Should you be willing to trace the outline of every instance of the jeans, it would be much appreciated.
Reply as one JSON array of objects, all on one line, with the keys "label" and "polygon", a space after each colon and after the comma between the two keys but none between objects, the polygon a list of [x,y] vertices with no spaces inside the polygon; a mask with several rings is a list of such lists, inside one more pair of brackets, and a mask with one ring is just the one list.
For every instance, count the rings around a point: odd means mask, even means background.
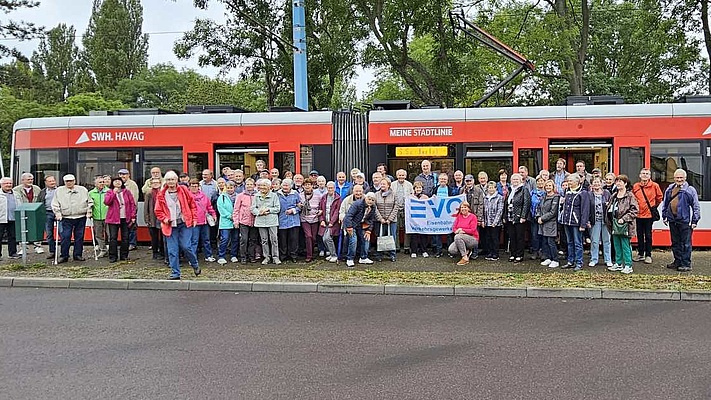
[{"label": "jeans", "polygon": [[169,263],[171,270],[171,277],[180,277],[181,273],[180,264],[180,253],[182,252],[187,258],[190,264],[194,269],[198,269],[198,261],[191,245],[192,233],[193,228],[186,226],[183,222],[172,228],[171,235],[165,237],[167,248]]},{"label": "jeans", "polygon": [[611,242],[610,233],[603,221],[595,221],[595,223],[590,230],[591,242],[590,255],[591,253],[591,262],[597,264],[599,260],[599,249],[601,240],[602,240],[603,250],[603,257],[606,264],[612,262],[611,253]]},{"label": "jeans", "polygon": [[218,252],[218,258],[225,258],[227,249],[227,245],[229,241],[230,247],[230,254],[233,258],[238,256],[239,242],[239,229],[220,229],[220,240]]},{"label": "jeans", "polygon": [[212,257],[212,246],[211,248],[209,233],[210,235],[210,226],[207,224],[200,225],[196,225],[192,230],[191,245],[194,253],[197,254],[198,244],[202,244],[202,247],[205,254],[205,258]]},{"label": "jeans", "polygon": [[580,231],[579,226],[563,225],[565,231],[565,235],[567,240],[567,262],[576,266],[583,266],[583,254],[582,231]]},{"label": "jeans", "polygon": [[621,266],[625,266],[632,267],[632,251],[631,247],[630,238],[626,236],[618,235],[612,235],[614,246],[616,250],[616,263]]},{"label": "jeans", "polygon": [[[46,211],[46,222],[45,226],[46,236],[49,248],[49,253],[54,254],[56,251],[56,239],[54,234],[54,230],[55,214],[50,211]],[[61,232],[57,232],[57,236],[59,236]]]},{"label": "jeans", "polygon": [[674,258],[674,264],[680,267],[691,267],[692,239],[692,230],[689,224],[685,222],[681,222],[669,221],[669,225],[671,238],[672,250]]},{"label": "jeans", "polygon": [[[109,232],[109,258],[111,261],[115,261],[120,257],[121,261],[128,259],[129,247],[129,230],[126,218],[121,218],[119,224],[108,224]],[[120,228],[121,236],[120,255],[117,248],[118,232]]]},{"label": "jeans", "polygon": [[7,235],[8,251],[8,255],[11,256],[17,255],[17,244],[15,232],[15,221],[9,221],[6,223],[0,223],[0,255],[2,254],[1,249],[1,242],[6,233]]},{"label": "jeans", "polygon": [[353,234],[349,236],[347,234],[348,240],[348,247],[347,260],[354,260],[356,253],[356,249],[359,239],[361,243],[360,256],[361,259],[368,258],[368,254],[370,245],[370,240],[365,240],[364,233],[362,228],[357,227],[353,229]]},{"label": "jeans", "polygon": [[441,254],[442,252],[442,236],[438,234],[431,237],[431,241],[433,249],[435,254]]},{"label": "jeans", "polygon": [[651,257],[652,245],[652,226],[653,222],[652,218],[636,218],[636,226],[638,245],[638,254],[643,256],[647,256]]},{"label": "jeans", "polygon": [[544,236],[541,242],[541,250],[545,258],[553,261],[558,262],[558,251],[556,241],[556,236],[550,237],[546,237]]},{"label": "jeans", "polygon": [[299,231],[299,226],[283,229],[279,229],[278,232],[279,252],[284,259],[291,258],[292,260],[296,260],[298,255]]},{"label": "jeans", "polygon": [[136,225],[135,223],[133,228],[129,230],[129,242],[130,246],[137,246],[137,223]]},{"label": "jeans", "polygon": [[[397,224],[395,223],[390,223],[388,224],[384,224],[389,233],[395,240],[397,243]],[[383,234],[384,236],[387,232],[381,228],[383,224],[377,223],[378,228],[378,232]],[[396,256],[396,252],[394,249],[393,251],[389,251],[387,252],[387,256],[391,258]],[[378,252],[378,257],[382,256],[385,252]]]},{"label": "jeans", "polygon": [[531,240],[530,238],[531,249],[530,247],[531,253],[535,254],[536,252],[541,251],[542,247],[543,235],[539,234],[539,230],[540,224],[535,220],[529,222],[531,228],[530,230]]},{"label": "jeans", "polygon": [[62,228],[61,233],[61,251],[60,256],[65,259],[69,257],[69,248],[71,243],[72,233],[74,237],[74,246],[73,257],[81,257],[83,253],[84,232],[86,225],[87,217],[83,217],[74,219],[64,218],[61,221]]}]

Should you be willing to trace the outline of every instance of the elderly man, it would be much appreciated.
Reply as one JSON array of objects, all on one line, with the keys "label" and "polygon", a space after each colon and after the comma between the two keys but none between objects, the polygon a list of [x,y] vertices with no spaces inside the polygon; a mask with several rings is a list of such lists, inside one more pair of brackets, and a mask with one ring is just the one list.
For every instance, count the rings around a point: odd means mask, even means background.
[{"label": "elderly man", "polygon": [[524,187],[529,191],[529,193],[535,189],[536,187],[536,179],[533,177],[529,176],[529,171],[527,167],[523,165],[518,167],[518,171],[521,176],[522,176],[523,182]]},{"label": "elderly man", "polygon": [[16,194],[13,190],[11,178],[5,177],[0,180],[0,187],[2,191],[0,195],[0,244],[5,235],[7,235],[8,250],[9,258],[14,259],[19,258],[17,250],[17,245],[15,231],[15,211],[18,201]]},{"label": "elderly man", "polygon": [[207,169],[202,171],[202,178],[203,178],[200,182],[200,186],[201,190],[205,195],[208,199],[212,199],[218,191],[217,182],[213,178],[213,174],[211,170]]},{"label": "elderly man", "polygon": [[346,196],[347,196],[350,191],[352,184],[351,182],[347,181],[347,178],[345,172],[339,171],[336,176],[336,192],[342,200]]},{"label": "elderly man", "polygon": [[87,218],[92,217],[92,211],[93,203],[86,188],[76,184],[76,180],[73,174],[68,174],[63,177],[65,185],[58,188],[55,193],[52,202],[52,208],[55,215],[55,219],[61,223],[61,248],[60,257],[57,263],[66,263],[69,258],[69,248],[71,244],[72,234],[74,237],[74,244],[73,259],[76,261],[85,261],[83,254],[83,248],[84,234]]},{"label": "elderly man", "polygon": [[[152,190],[151,185],[151,181],[154,177],[155,178],[161,179],[161,182],[163,182],[162,177],[162,172],[160,168],[160,167],[155,166],[157,167],[152,167],[150,171],[150,176],[145,182],[142,188],[142,193],[143,191],[144,196],[149,192]],[[136,201],[138,200],[136,197]]]},{"label": "elderly man", "polygon": [[[128,169],[123,168],[118,171],[118,175],[124,183],[126,188],[130,191],[136,201],[138,201],[139,197],[139,191],[138,186],[135,181],[130,178],[130,174]],[[137,250],[137,224],[133,224],[135,225],[129,229],[129,250]]]},{"label": "elderly man", "polygon": [[[38,185],[34,185],[34,176],[30,173],[25,172],[21,176],[21,184],[14,187],[13,190],[17,199],[18,204],[30,203],[39,201],[39,195],[41,190]],[[33,243],[35,253],[40,254],[44,252],[40,242]],[[20,249],[17,254],[22,254],[22,249]]]},{"label": "elderly man", "polygon": [[678,168],[674,173],[674,184],[669,186],[665,191],[662,209],[662,217],[665,225],[669,226],[670,230],[672,249],[674,261],[666,266],[667,268],[676,269],[681,272],[688,272],[692,270],[691,262],[692,248],[692,231],[696,228],[701,216],[698,194],[695,188],[688,184],[686,171]]},{"label": "elderly man", "polygon": [[[54,259],[56,248],[56,241],[54,229],[55,216],[51,205],[57,186],[56,178],[50,174],[45,177],[45,187],[40,192],[38,198],[38,202],[43,203],[46,211],[46,223],[45,228],[49,249],[49,254],[46,259]],[[58,231],[56,235],[60,235]],[[101,177],[102,181],[103,177]]]},{"label": "elderly man", "polygon": [[346,231],[348,240],[348,249],[346,265],[351,269],[355,265],[354,260],[357,252],[356,247],[359,241],[361,243],[359,264],[373,264],[373,261],[368,258],[368,254],[370,242],[370,236],[375,220],[375,205],[376,195],[372,192],[366,194],[363,199],[354,201],[346,213],[343,225]]},{"label": "elderly man", "polygon": [[633,185],[632,192],[638,203],[639,208],[636,220],[636,227],[638,247],[638,254],[634,261],[643,261],[647,264],[652,264],[652,226],[655,221],[659,220],[660,216],[657,209],[663,198],[660,186],[651,180],[651,171],[647,168],[642,168],[639,175],[640,181]]},{"label": "elderly man", "polygon": [[[391,188],[394,192],[398,210],[398,216],[397,221],[398,227],[398,231],[402,230],[403,234],[405,230],[405,198],[413,194],[413,187],[411,183],[406,180],[407,174],[406,170],[402,169],[396,170],[396,180],[391,184]],[[404,234],[404,240],[403,247],[404,251],[406,254],[410,252],[410,234]],[[400,241],[396,239],[396,245],[398,252],[400,249]]]},{"label": "elderly man", "polygon": [[417,176],[414,181],[421,181],[423,184],[423,192],[426,196],[431,197],[435,188],[437,180],[437,176],[431,170],[431,164],[429,160],[423,160],[421,163],[421,167],[422,173]]},{"label": "elderly man", "polygon": [[92,221],[94,228],[94,233],[99,252],[98,257],[101,258],[107,255],[105,249],[106,242],[105,239],[107,230],[105,221],[108,211],[108,207],[104,202],[108,189],[105,185],[103,177],[97,177],[95,180],[95,186],[88,194],[92,201]]}]

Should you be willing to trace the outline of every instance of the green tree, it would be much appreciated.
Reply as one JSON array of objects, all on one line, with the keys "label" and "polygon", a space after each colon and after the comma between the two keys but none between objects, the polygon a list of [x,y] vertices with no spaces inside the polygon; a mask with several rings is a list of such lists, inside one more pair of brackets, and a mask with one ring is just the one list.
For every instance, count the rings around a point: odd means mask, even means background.
[{"label": "green tree", "polygon": [[52,84],[56,87],[56,92],[51,96],[57,101],[62,101],[76,92],[74,86],[76,82],[77,68],[77,61],[79,52],[75,42],[75,38],[76,32],[74,27],[63,24],[59,24],[58,26],[50,30],[46,36],[41,39],[37,51],[33,53],[32,59],[33,71]]},{"label": "green tree", "polygon": [[201,75],[191,70],[179,71],[171,64],[158,64],[143,71],[133,78],[127,78],[120,81],[115,92],[115,97],[124,103],[132,107],[167,108],[171,106],[177,97],[182,95],[189,87],[202,78]]},{"label": "green tree", "polygon": [[84,50],[83,55],[94,76],[98,88],[103,91],[113,90],[121,79],[134,77],[147,67],[148,36],[142,33],[143,11],[140,0],[94,0],[92,14],[83,41]]},{"label": "green tree", "polygon": [[26,100],[16,97],[10,89],[0,85],[0,149],[5,165],[8,166],[10,150],[10,146],[14,123],[23,118],[52,116],[56,115],[56,111],[53,106],[42,104],[32,100]]},{"label": "green tree", "polygon": [[121,102],[116,100],[105,99],[100,93],[81,93],[67,98],[66,102],[57,104],[56,106],[56,114],[63,116],[88,115],[90,111],[113,111],[126,108],[128,107]]},{"label": "green tree", "polygon": [[[19,21],[0,21],[0,38],[25,40],[35,38],[43,33],[43,28],[29,22]],[[22,8],[31,8],[39,6],[39,1],[27,0],[0,0],[0,11],[6,14]],[[26,61],[26,57],[16,49],[8,47],[6,44],[0,43],[0,56],[11,56]]]}]

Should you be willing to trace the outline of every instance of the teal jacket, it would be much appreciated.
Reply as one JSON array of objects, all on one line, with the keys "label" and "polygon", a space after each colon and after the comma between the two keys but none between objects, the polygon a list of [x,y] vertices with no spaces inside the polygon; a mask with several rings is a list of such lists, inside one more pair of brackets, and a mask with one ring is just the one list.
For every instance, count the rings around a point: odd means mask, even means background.
[{"label": "teal jacket", "polygon": [[219,223],[218,225],[219,229],[234,229],[234,223],[232,217],[234,207],[234,203],[230,197],[226,192],[222,192],[218,197],[217,202],[216,201],[219,217]]}]

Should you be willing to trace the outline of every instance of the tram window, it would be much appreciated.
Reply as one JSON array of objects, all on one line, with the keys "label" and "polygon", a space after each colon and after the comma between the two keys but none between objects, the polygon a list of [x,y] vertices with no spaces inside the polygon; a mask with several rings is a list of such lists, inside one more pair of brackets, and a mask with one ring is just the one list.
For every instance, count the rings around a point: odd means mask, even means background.
[{"label": "tram window", "polygon": [[77,160],[74,173],[77,179],[77,184],[87,187],[89,189],[93,188],[95,176],[104,175],[116,176],[119,169],[126,168],[131,172],[130,176],[135,180],[133,168],[133,150],[76,150]]},{"label": "tram window", "polygon": [[620,149],[619,156],[620,164],[619,168],[620,174],[624,174],[628,176],[632,182],[637,182],[639,179],[639,171],[644,167],[645,153],[645,149],[642,147],[624,147]]},{"label": "tram window", "polygon": [[30,150],[16,150],[14,164],[15,162],[14,171],[14,182],[19,184],[21,174],[25,172],[30,172],[31,167],[30,154]]},{"label": "tram window", "polygon": [[61,172],[60,151],[56,150],[35,150],[35,162],[32,166],[31,170],[35,177],[35,184],[44,187],[44,180],[46,176],[51,175],[57,179],[61,179]]},{"label": "tram window", "polygon": [[313,146],[301,146],[300,151],[300,158],[301,174],[308,178],[310,172],[313,168]]},{"label": "tram window", "polygon": [[697,141],[677,141],[673,142],[661,141],[652,141],[650,149],[651,153],[651,164],[652,180],[658,183],[663,191],[674,182],[673,176],[675,169],[682,168],[687,172],[687,182],[696,189],[701,200],[710,200],[704,197],[704,189],[703,185],[704,181],[702,156],[701,149],[701,143]]},{"label": "tram window", "polygon": [[[536,177],[542,168],[542,149],[538,148],[539,149],[519,149],[519,166],[526,166],[528,169],[529,176]],[[518,171],[518,168],[515,169]]]}]

